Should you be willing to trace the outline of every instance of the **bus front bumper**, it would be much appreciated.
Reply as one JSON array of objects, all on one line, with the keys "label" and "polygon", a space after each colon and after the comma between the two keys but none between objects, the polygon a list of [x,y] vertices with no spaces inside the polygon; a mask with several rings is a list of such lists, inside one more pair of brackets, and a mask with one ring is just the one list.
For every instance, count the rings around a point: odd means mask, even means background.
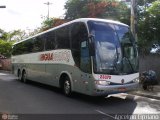
[{"label": "bus front bumper", "polygon": [[93,96],[106,96],[110,94],[123,93],[129,92],[130,91],[134,91],[138,90],[139,87],[139,83],[131,83],[133,84],[129,84],[117,85],[110,85],[106,86],[100,85],[96,85],[96,87],[94,91]]}]

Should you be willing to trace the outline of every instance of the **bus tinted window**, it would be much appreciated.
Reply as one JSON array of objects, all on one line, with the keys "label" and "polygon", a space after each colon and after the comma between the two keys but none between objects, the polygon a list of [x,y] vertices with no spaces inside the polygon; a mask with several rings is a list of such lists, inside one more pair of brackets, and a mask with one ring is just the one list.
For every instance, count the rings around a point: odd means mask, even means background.
[{"label": "bus tinted window", "polygon": [[12,51],[12,55],[17,55],[17,50],[18,52],[17,47],[18,49],[17,45],[14,45]]},{"label": "bus tinted window", "polygon": [[80,28],[79,23],[75,23],[72,25],[71,32],[71,45],[72,53],[76,66],[78,66],[79,68],[80,64],[80,47],[79,34]]},{"label": "bus tinted window", "polygon": [[46,36],[47,38],[45,46],[46,50],[52,50],[57,48],[57,43],[55,37],[55,31],[52,31],[46,34]]},{"label": "bus tinted window", "polygon": [[36,37],[33,42],[34,42],[33,47],[32,53],[33,52],[39,52],[44,50],[44,40],[42,36],[43,35]]},{"label": "bus tinted window", "polygon": [[13,49],[13,55],[18,55],[23,54],[23,52],[26,48],[24,45],[24,43],[18,43],[20,44],[16,44]]},{"label": "bus tinted window", "polygon": [[33,52],[33,46],[34,44],[33,39],[30,39],[24,42],[25,49],[23,51],[24,55],[25,54]]},{"label": "bus tinted window", "polygon": [[58,28],[60,29],[56,30],[56,40],[58,43],[58,48],[70,48],[70,43],[69,32],[69,28],[67,25],[66,27]]},{"label": "bus tinted window", "polygon": [[17,55],[26,54],[32,52],[33,47],[33,43],[32,39],[16,44],[13,48],[13,52],[12,53],[13,55]]},{"label": "bus tinted window", "polygon": [[77,50],[81,49],[80,48],[80,44],[79,37],[80,26],[79,23],[75,23],[75,25],[74,23],[71,29],[71,45],[72,49]]}]

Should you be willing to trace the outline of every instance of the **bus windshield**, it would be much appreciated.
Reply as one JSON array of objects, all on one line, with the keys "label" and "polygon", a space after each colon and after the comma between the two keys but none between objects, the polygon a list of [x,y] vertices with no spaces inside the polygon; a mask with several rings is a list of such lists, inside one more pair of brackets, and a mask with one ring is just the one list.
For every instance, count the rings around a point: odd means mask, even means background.
[{"label": "bus windshield", "polygon": [[94,71],[95,73],[106,74],[114,75],[125,74],[129,74],[136,73],[138,70],[138,56],[134,38],[133,37],[130,31],[128,26],[116,24],[106,23],[108,22],[92,21],[88,21],[89,30],[91,35],[92,35],[92,41],[94,42],[95,48],[95,55],[93,58],[94,67]]}]

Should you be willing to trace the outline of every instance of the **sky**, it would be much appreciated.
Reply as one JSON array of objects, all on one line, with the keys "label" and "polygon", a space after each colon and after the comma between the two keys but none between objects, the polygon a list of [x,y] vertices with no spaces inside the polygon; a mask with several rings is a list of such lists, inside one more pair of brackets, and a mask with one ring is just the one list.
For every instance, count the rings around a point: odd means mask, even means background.
[{"label": "sky", "polygon": [[7,7],[5,8],[0,8],[0,29],[4,29],[3,30],[8,32],[10,31],[19,29],[24,30],[31,30],[36,29],[36,28],[41,26],[41,24],[44,19],[48,14],[48,7],[45,3],[49,2],[52,3],[49,8],[49,16],[52,17],[63,17],[65,12],[64,8],[65,2],[68,0],[0,0],[0,6],[4,5]]}]

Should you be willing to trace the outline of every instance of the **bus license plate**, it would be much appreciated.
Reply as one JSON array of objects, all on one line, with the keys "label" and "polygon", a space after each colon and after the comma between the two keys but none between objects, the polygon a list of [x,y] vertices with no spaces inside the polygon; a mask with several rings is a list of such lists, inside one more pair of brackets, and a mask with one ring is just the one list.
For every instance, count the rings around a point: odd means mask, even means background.
[{"label": "bus license plate", "polygon": [[126,91],[126,88],[118,88],[118,91],[122,91],[120,92]]}]

